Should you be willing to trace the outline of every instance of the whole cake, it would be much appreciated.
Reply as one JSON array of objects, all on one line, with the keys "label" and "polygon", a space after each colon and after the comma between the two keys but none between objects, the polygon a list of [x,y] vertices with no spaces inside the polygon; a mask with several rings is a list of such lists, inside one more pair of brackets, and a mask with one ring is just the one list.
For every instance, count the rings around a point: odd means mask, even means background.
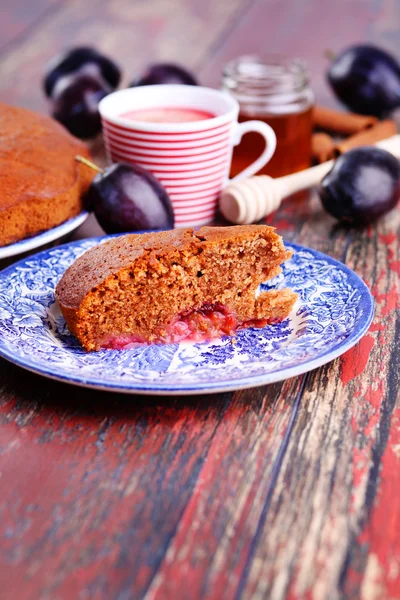
[{"label": "whole cake", "polygon": [[0,205],[0,247],[52,228],[79,214],[82,209],[82,195],[87,189],[96,172],[75,160],[76,155],[91,157],[86,146],[67,132],[61,125],[49,117],[24,109],[10,106],[0,103],[0,164],[1,182]]},{"label": "whole cake", "polygon": [[87,251],[67,269],[56,288],[56,298],[70,330],[88,352],[105,348],[128,348],[137,343],[163,343],[180,341],[184,339],[205,340],[224,335],[233,335],[238,328],[251,326],[260,327],[279,321],[287,317],[298,295],[289,289],[265,291],[257,296],[256,292],[260,283],[280,273],[280,264],[291,256],[291,252],[285,249],[282,239],[272,228],[264,225],[228,227],[204,227],[198,230],[189,229],[123,236],[112,239]]}]

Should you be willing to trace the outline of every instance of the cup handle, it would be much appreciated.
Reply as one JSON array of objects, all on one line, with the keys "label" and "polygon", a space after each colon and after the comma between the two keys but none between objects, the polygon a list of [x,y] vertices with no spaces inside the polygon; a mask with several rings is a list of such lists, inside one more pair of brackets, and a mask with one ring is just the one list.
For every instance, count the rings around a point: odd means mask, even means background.
[{"label": "cup handle", "polygon": [[237,175],[231,179],[228,179],[228,184],[241,179],[252,176],[268,163],[275,151],[277,142],[274,130],[267,124],[261,121],[255,120],[251,120],[240,123],[236,123],[236,128],[233,139],[233,147],[239,144],[244,134],[248,132],[257,132],[263,136],[266,142],[266,147],[260,156],[252,163]]}]

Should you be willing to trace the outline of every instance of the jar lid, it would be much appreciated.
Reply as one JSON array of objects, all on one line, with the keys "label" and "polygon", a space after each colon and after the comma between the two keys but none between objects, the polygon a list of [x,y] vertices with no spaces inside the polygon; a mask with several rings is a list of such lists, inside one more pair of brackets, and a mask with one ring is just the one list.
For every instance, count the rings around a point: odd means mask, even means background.
[{"label": "jar lid", "polygon": [[281,55],[273,55],[263,56],[249,55],[240,57],[228,63],[223,70],[223,82],[224,88],[233,93],[239,103],[255,104],[263,102],[267,99],[269,104],[278,105],[289,104],[298,100],[298,96],[309,89],[309,78],[305,63],[298,59],[294,59]]}]

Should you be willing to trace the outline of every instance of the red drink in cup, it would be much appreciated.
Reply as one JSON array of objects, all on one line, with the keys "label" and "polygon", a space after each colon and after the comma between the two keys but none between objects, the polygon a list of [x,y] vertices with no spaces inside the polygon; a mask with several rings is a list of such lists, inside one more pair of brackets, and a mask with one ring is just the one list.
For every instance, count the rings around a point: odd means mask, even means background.
[{"label": "red drink in cup", "polygon": [[260,121],[237,122],[239,106],[235,99],[221,91],[197,86],[171,85],[157,85],[125,89],[110,94],[100,102],[99,108],[102,120],[104,139],[109,159],[113,162],[123,162],[140,165],[150,171],[165,187],[173,204],[175,227],[198,226],[211,222],[215,215],[219,193],[228,182],[233,147],[239,143],[243,133],[256,131],[265,138],[266,146],[260,156],[234,179],[252,176],[267,163],[275,150],[276,138],[272,128]]}]

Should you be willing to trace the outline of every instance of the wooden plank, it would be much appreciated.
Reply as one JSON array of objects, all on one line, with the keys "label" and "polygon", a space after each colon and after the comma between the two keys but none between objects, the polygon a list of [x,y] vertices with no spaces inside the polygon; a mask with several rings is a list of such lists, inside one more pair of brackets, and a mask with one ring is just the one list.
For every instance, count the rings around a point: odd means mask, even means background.
[{"label": "wooden plank", "polygon": [[[199,481],[163,562],[149,589],[146,599],[176,598],[178,593],[184,598],[236,598],[239,584],[246,569],[259,523],[263,518],[275,486],[275,481],[299,408],[304,378],[297,378],[250,393],[245,391],[236,394],[234,400],[240,398],[245,410],[238,420],[228,420],[228,412],[215,434],[209,455],[217,457],[212,461],[208,460],[200,473]],[[257,392],[262,403],[258,409],[254,397]],[[211,496],[206,490],[213,490]]]},{"label": "wooden plank", "polygon": [[128,84],[138,70],[155,60],[176,61],[190,68],[195,68],[230,23],[235,20],[248,0],[224,0],[217,2],[206,0],[200,3],[177,0],[173,5],[162,0],[147,0],[143,2],[132,2],[128,0],[89,0],[85,2],[72,0],[46,21],[46,26],[35,31],[17,45],[0,63],[0,100],[6,102],[46,112],[48,108],[41,88],[43,72],[48,61],[64,48],[76,45],[93,45],[114,59],[122,68],[124,73],[123,86]]},{"label": "wooden plank", "polygon": [[225,413],[230,396],[196,398],[190,403],[184,400],[142,398],[108,394],[75,388],[52,382],[44,384],[40,378],[3,364],[1,379],[1,433],[0,469],[2,476],[2,493],[0,511],[2,517],[1,580],[9,598],[76,598],[85,590],[91,597],[116,598],[134,582],[135,597],[139,597],[155,571],[190,497],[199,472],[208,453],[215,429]]},{"label": "wooden plank", "polygon": [[34,27],[39,27],[44,20],[51,14],[52,14],[63,4],[65,0],[36,0],[33,2],[29,0],[13,0],[0,8],[0,53],[7,51],[11,44],[15,43],[23,36],[27,36]]},{"label": "wooden plank", "polygon": [[327,49],[336,53],[348,46],[365,41],[376,44],[391,52],[396,56],[399,52],[398,27],[400,20],[400,3],[395,1],[354,0],[350,3],[346,0],[330,1],[303,0],[299,2],[292,0],[283,2],[279,0],[271,0],[267,2],[255,2],[242,18],[240,24],[211,55],[205,58],[200,72],[202,80],[208,85],[219,86],[223,67],[228,61],[245,54],[267,55],[271,54],[283,54],[303,59],[307,63],[311,79],[311,85],[316,94],[317,101],[326,106],[338,105],[324,78],[329,62],[325,55]]},{"label": "wooden plank", "polygon": [[[1,424],[0,465],[3,487],[0,509],[3,531],[0,578],[11,597],[25,598],[54,597],[62,598],[77,597],[82,590],[101,598],[143,597],[179,525],[205,528],[201,539],[219,542],[207,509],[214,511],[217,521],[225,511],[227,497],[221,498],[217,481],[221,480],[221,491],[229,490],[230,507],[226,514],[234,521],[237,483],[241,479],[241,500],[249,517],[263,506],[257,488],[267,485],[292,411],[291,398],[299,394],[299,383],[293,380],[265,388],[230,395],[173,399],[129,397],[73,388],[26,374],[22,377],[19,369],[9,365],[1,374]],[[187,583],[195,594],[203,581],[184,578],[179,581],[182,591]],[[251,522],[248,534],[239,545],[244,558],[252,537]],[[205,511],[196,523],[190,516],[201,505]],[[285,412],[276,403],[284,394],[288,398]],[[211,501],[214,494],[224,502],[219,507]],[[178,594],[177,582],[173,579],[168,582]],[[218,444],[212,440],[220,425]],[[179,557],[186,555],[183,543]],[[202,559],[207,560],[212,554],[206,553]]]}]

